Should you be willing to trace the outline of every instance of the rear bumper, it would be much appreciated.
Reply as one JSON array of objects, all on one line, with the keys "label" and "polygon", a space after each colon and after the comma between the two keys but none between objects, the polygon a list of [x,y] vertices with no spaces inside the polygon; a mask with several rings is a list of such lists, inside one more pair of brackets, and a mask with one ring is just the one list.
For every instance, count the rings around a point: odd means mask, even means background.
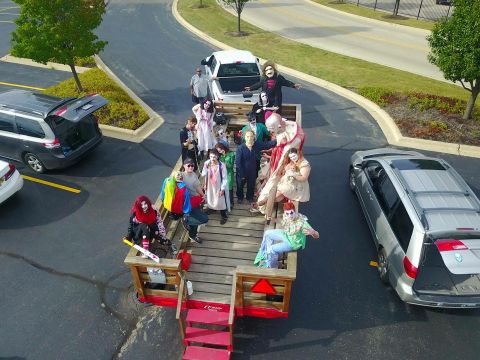
[{"label": "rear bumper", "polygon": [[63,154],[59,155],[51,153],[39,154],[41,160],[47,169],[59,169],[68,167],[72,165],[80,160],[100,145],[103,140],[103,136],[100,134],[88,142],[84,144],[79,148],[72,152],[66,155]]},{"label": "rear bumper", "polygon": [[432,294],[420,294],[414,291],[411,284],[399,281],[396,287],[397,293],[403,301],[412,304],[421,306],[443,308],[480,308],[480,296],[476,295],[466,296],[438,295]]},{"label": "rear bumper", "polygon": [[7,199],[12,196],[17,192],[22,189],[24,181],[19,172],[16,170],[9,180],[3,184],[0,190],[0,203],[4,202]]}]

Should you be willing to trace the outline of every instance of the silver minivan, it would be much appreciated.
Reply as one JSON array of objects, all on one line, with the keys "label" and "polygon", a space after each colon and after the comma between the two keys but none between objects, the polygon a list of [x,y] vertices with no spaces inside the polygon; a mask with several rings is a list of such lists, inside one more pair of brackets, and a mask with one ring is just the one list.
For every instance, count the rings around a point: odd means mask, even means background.
[{"label": "silver minivan", "polygon": [[480,201],[458,173],[443,159],[427,157],[417,152],[400,150],[389,148],[355,152],[351,159],[349,177],[350,189],[356,193],[373,236],[378,254],[378,269],[381,280],[392,285],[402,300],[408,303],[436,307],[480,307]]}]

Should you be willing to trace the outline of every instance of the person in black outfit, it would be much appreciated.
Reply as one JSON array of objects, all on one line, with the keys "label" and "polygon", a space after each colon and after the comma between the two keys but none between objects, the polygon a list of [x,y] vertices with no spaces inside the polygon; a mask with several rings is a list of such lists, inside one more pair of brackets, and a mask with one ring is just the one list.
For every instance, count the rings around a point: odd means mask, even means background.
[{"label": "person in black outfit", "polygon": [[259,101],[253,105],[252,110],[248,115],[250,120],[250,117],[254,116],[257,122],[257,123],[261,123],[265,124],[266,116],[270,112],[274,112],[279,109],[278,108],[272,105],[270,105],[267,93],[263,91],[259,94]]},{"label": "person in black outfit", "polygon": [[261,88],[265,92],[266,92],[269,100],[270,106],[278,107],[277,113],[281,114],[282,98],[282,91],[281,89],[283,86],[290,87],[297,89],[300,89],[301,85],[285,79],[282,75],[278,74],[274,63],[268,60],[263,66],[263,75],[260,81],[252,85],[244,88],[247,91],[255,90]]},{"label": "person in black outfit", "polygon": [[180,141],[182,153],[182,162],[189,158],[194,160],[194,171],[197,171],[198,167],[198,156],[197,141],[195,140],[195,136],[194,132],[197,120],[194,116],[188,117],[185,127],[181,128],[180,135]]}]

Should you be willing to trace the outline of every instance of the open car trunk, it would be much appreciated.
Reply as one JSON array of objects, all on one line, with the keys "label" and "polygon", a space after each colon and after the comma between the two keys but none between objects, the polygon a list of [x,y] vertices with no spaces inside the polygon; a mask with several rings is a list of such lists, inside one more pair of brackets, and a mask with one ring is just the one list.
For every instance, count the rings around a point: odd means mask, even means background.
[{"label": "open car trunk", "polygon": [[423,255],[419,265],[416,279],[413,288],[419,295],[471,296],[480,296],[480,239],[463,239],[459,240],[447,239],[441,239],[433,242],[424,244]]}]

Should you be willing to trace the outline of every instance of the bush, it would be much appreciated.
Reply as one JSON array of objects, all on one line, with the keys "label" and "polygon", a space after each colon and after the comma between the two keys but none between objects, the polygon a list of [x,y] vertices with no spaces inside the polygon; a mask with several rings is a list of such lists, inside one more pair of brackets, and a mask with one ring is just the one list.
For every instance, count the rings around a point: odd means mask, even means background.
[{"label": "bush", "polygon": [[416,108],[423,111],[433,108],[443,113],[458,114],[462,114],[464,111],[466,106],[466,102],[462,100],[447,97],[428,94],[414,92],[407,94],[408,98],[408,105],[412,108]]},{"label": "bush", "polygon": [[358,90],[358,92],[360,95],[372,101],[378,105],[383,107],[394,102],[398,99],[398,94],[391,90],[383,88],[373,87],[363,87]]},{"label": "bush", "polygon": [[88,67],[96,67],[96,63],[94,58],[93,56],[89,56],[91,57],[81,58],[76,57],[74,60],[74,62],[75,66]]},{"label": "bush", "polygon": [[97,93],[105,97],[110,101],[108,105],[96,112],[96,114],[101,124],[110,125],[127,129],[135,130],[147,121],[149,117],[141,107],[131,99],[127,93],[115,83],[102,71],[102,70],[95,68],[78,75],[84,89],[82,93],[78,92],[73,77],[56,85],[48,88],[44,92],[47,94],[60,97],[79,97],[93,93]]}]

